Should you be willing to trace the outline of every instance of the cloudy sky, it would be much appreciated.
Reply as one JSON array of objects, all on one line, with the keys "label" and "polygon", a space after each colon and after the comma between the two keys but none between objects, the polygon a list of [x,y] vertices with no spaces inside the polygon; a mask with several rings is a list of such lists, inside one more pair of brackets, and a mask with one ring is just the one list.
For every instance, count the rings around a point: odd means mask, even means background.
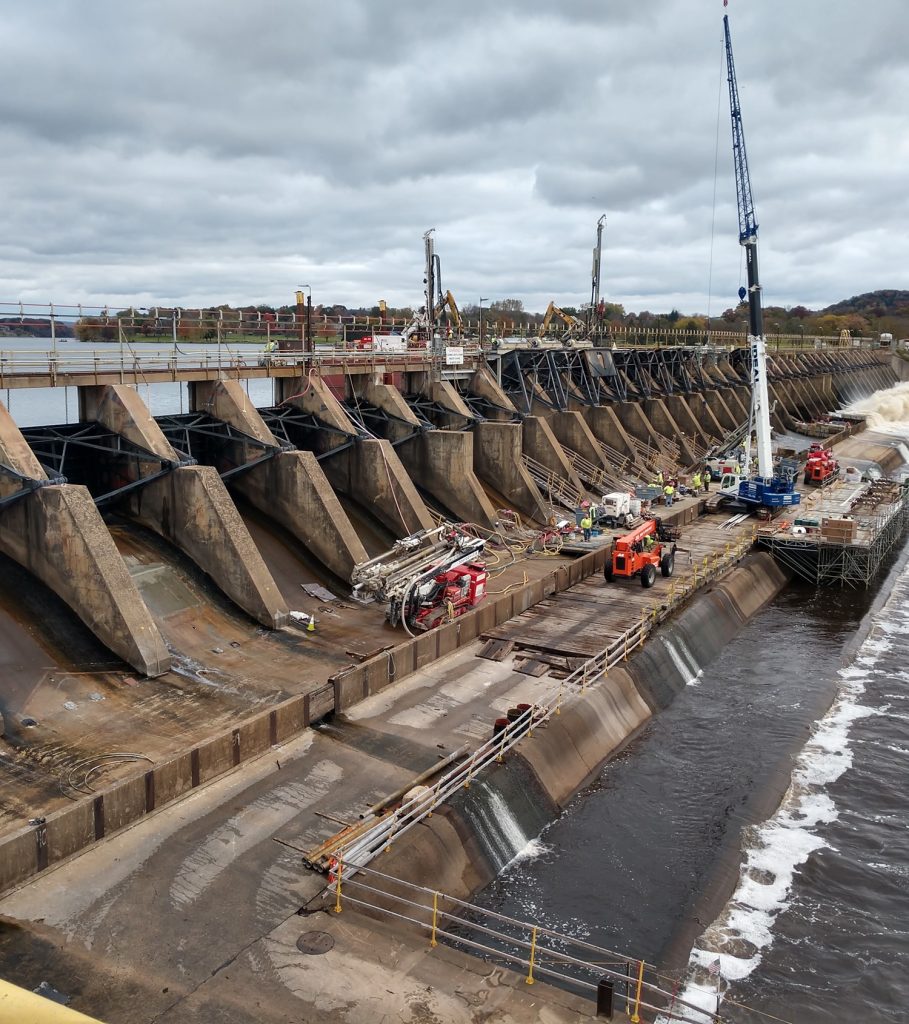
[{"label": "cloudy sky", "polygon": [[[598,215],[606,213],[603,294],[631,310],[720,311],[735,302],[741,274],[723,50],[722,0],[465,0],[445,4],[430,0],[0,0],[4,54],[0,75],[0,300],[133,303],[289,302],[297,285],[311,284],[315,302],[410,304],[422,289],[422,232],[434,226],[444,282],[462,305],[513,296],[538,311],[551,299],[574,306],[590,295],[590,256]],[[730,19],[760,234],[765,303],[818,307],[867,290],[909,287],[909,13],[905,1],[729,0]]]}]

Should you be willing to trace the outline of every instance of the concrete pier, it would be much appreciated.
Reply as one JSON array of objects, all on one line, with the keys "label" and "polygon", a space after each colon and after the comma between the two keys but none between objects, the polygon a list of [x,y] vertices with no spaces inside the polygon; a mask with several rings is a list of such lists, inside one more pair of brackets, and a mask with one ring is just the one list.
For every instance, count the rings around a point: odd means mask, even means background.
[{"label": "concrete pier", "polygon": [[0,550],[32,573],[64,601],[101,642],[140,673],[155,677],[169,670],[171,660],[162,639],[86,488],[75,485],[51,483],[4,406],[0,403],[0,462],[25,478],[19,484],[0,473],[0,497],[8,497],[35,482],[38,486],[0,508]]},{"label": "concrete pier", "polygon": [[[367,560],[367,553],[314,454],[308,451],[276,451],[271,457],[231,477],[230,486],[250,501],[255,507],[279,523],[336,576],[348,581],[354,565]],[[191,392],[191,403],[195,409],[204,410],[276,449],[279,443],[236,381],[198,382]],[[237,454],[237,462],[253,460],[260,453],[248,449]]]},{"label": "concrete pier", "polygon": [[[284,383],[287,394],[283,401],[310,414],[332,431],[318,434],[314,451],[332,488],[366,508],[396,537],[404,537],[423,529],[432,529],[433,520],[424,502],[402,464],[396,450],[388,440],[361,436],[343,408],[323,380],[292,378]],[[390,401],[395,399],[389,393],[377,390],[373,393],[377,400],[384,394]]]},{"label": "concrete pier", "polygon": [[[495,492],[499,494],[517,511],[539,523],[545,523],[550,514],[548,505],[532,476],[523,464],[522,458],[525,448],[521,423],[498,423],[489,421],[477,425],[473,432],[473,462],[477,473]],[[525,419],[524,428],[528,425]]]},{"label": "concrete pier", "polygon": [[275,629],[287,620],[288,609],[224,486],[218,472],[213,467],[180,465],[180,458],[135,391],[124,385],[107,385],[100,389],[88,388],[79,405],[83,412],[117,433],[176,467],[171,472],[152,480],[125,496],[123,506],[129,516],[175,545],[189,557],[241,608],[262,624]]}]

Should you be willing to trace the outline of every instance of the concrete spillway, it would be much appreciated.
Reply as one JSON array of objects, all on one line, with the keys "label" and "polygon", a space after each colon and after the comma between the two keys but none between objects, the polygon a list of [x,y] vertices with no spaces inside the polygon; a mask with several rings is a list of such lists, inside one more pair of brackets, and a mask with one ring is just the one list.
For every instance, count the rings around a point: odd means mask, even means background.
[{"label": "concrete spillway", "polygon": [[[341,375],[327,372],[281,377],[275,406],[259,412],[235,380],[199,380],[190,385],[191,415],[157,422],[132,386],[116,384],[82,386],[79,404],[82,435],[70,425],[60,441],[21,433],[5,411],[0,414],[0,498],[0,548],[54,590],[103,643],[139,672],[150,676],[166,671],[170,660],[155,624],[112,545],[101,515],[112,510],[157,533],[189,559],[245,614],[269,629],[284,624],[288,605],[234,503],[233,493],[271,519],[335,580],[344,581],[368,553],[359,533],[401,537],[432,526],[434,511],[491,530],[505,507],[536,524],[569,510],[578,499],[648,478],[657,469],[683,473],[739,426],[747,415],[748,391],[744,351],[705,354],[696,350],[560,350],[531,348],[503,353],[440,377],[425,363],[416,369],[350,364]],[[895,375],[879,352],[838,350],[771,355],[768,370],[776,424],[786,429],[893,382]],[[73,455],[81,443],[91,451],[81,462]],[[67,484],[55,483],[54,472],[62,465]],[[359,532],[347,514],[356,511]]]},{"label": "concrete spillway", "polygon": [[[738,429],[747,414],[742,356],[525,350],[433,378],[426,368],[384,364],[286,377],[273,405],[256,410],[234,380],[198,380],[184,415],[154,418],[134,390],[120,383],[85,386],[79,424],[23,431],[0,415],[0,570],[0,636],[14,685],[3,694],[7,729],[0,756],[11,783],[0,814],[0,891],[31,881],[0,908],[23,923],[14,956],[45,941],[55,977],[85,977],[82,993],[105,1015],[179,1013],[199,997],[217,1014],[270,984],[269,1013],[286,1020],[315,989],[294,944],[304,927],[291,911],[317,895],[323,880],[300,875],[300,855],[449,752],[487,738],[494,720],[519,702],[560,701],[563,676],[611,643],[620,660],[603,679],[566,697],[560,711],[493,771],[398,841],[381,867],[465,896],[483,882],[689,679],[691,650],[702,664],[786,579],[767,554],[748,558],[753,526],[706,514],[703,496],[686,497],[665,516],[685,532],[675,578],[658,578],[653,589],[603,582],[604,548],[596,545],[495,566],[489,597],[474,612],[411,640],[384,624],[380,608],[353,605],[344,586],[351,565],[446,510],[483,526],[519,513],[526,525],[568,514],[578,498],[648,480],[658,469],[682,475]],[[844,352],[773,356],[777,429],[795,426],[890,383],[894,375],[876,352]],[[81,963],[81,945],[113,950],[136,980],[127,993],[103,980],[96,962]],[[879,439],[858,433],[842,445],[891,469],[898,454]],[[286,623],[290,610],[314,616],[314,632]],[[352,914],[329,926],[349,948]],[[137,900],[149,908],[141,930],[133,927]],[[65,863],[84,848],[111,838],[91,856]],[[176,950],[171,961],[153,959],[164,945]],[[142,968],[153,960],[159,967],[147,981]]]}]

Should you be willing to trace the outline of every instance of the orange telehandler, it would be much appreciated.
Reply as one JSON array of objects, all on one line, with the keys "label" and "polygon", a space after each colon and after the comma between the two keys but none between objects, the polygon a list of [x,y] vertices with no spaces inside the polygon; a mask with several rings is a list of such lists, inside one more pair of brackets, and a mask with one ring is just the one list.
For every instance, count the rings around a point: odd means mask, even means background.
[{"label": "orange telehandler", "polygon": [[659,519],[649,519],[630,532],[614,540],[609,559],[604,568],[605,581],[611,582],[617,577],[629,577],[640,575],[641,585],[645,588],[651,588],[656,580],[657,568],[667,578],[673,575],[676,546],[673,540],[674,532],[664,527]]}]

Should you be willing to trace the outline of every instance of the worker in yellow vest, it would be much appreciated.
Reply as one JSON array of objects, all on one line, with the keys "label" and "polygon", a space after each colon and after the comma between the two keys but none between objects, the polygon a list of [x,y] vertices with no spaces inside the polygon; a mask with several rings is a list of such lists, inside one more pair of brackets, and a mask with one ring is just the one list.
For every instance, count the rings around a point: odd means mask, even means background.
[{"label": "worker in yellow vest", "polygon": [[675,490],[674,486],[670,483],[667,483],[663,489],[665,504],[667,508],[672,506]]},{"label": "worker in yellow vest", "polygon": [[702,486],[702,479],[700,473],[697,472],[693,474],[691,482],[691,487],[695,494],[700,493]]},{"label": "worker in yellow vest", "polygon": [[581,521],[581,527],[583,531],[583,538],[585,542],[590,541],[591,537],[592,521],[588,513]]}]

